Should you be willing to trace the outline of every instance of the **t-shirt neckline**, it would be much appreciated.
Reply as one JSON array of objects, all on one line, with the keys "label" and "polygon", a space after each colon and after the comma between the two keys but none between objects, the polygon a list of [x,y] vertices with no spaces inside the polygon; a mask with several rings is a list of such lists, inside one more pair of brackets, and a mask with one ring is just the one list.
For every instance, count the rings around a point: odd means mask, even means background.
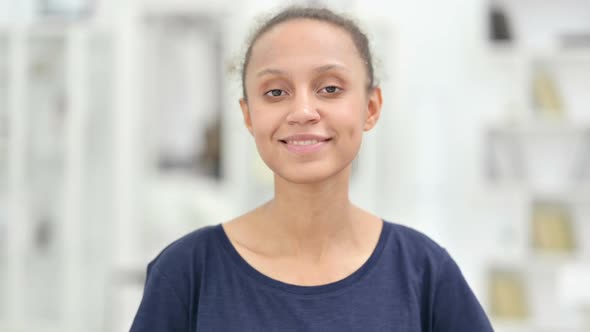
[{"label": "t-shirt neckline", "polygon": [[308,286],[291,284],[275,279],[264,274],[253,267],[240,255],[231,242],[221,224],[216,225],[215,231],[226,252],[239,269],[258,282],[263,284],[289,293],[303,295],[312,295],[332,293],[351,286],[373,269],[377,262],[385,245],[390,230],[389,223],[381,218],[382,226],[381,231],[376,245],[368,259],[355,271],[346,277],[337,281],[322,285]]}]

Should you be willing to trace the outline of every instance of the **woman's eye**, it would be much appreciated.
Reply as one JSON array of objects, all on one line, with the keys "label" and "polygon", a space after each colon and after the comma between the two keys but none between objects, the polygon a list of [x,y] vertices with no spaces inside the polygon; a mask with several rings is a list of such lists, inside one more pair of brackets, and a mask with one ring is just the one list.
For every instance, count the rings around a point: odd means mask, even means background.
[{"label": "woman's eye", "polygon": [[328,86],[323,88],[319,91],[321,92],[325,91],[326,92],[329,94],[333,94],[334,93],[339,92],[342,90],[338,87],[334,86]]},{"label": "woman's eye", "polygon": [[284,95],[285,93],[286,92],[280,89],[272,89],[265,93],[266,96],[279,97]]}]

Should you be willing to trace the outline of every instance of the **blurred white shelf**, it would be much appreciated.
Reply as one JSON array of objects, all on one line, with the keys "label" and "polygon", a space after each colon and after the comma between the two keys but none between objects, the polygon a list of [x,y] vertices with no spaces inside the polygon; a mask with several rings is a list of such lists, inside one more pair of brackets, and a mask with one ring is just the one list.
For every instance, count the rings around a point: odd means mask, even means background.
[{"label": "blurred white shelf", "polygon": [[525,135],[568,135],[566,136],[590,135],[590,126],[577,123],[573,123],[566,120],[563,121],[559,120],[548,120],[544,121],[534,119],[526,122],[515,124],[495,125],[490,127],[490,132],[500,134]]},{"label": "blurred white shelf", "polygon": [[[534,188],[552,188],[547,192],[556,192],[568,195],[573,189],[590,183],[590,127],[567,122],[534,121],[515,125],[491,126],[486,135],[488,176],[492,179],[500,180],[507,178],[512,180],[517,179],[524,185],[530,185]],[[580,197],[571,197],[577,200]],[[577,191],[586,192],[583,189]]]},{"label": "blurred white shelf", "polygon": [[189,15],[192,13],[199,13],[197,14],[209,13],[213,14],[217,13],[221,14],[228,11],[227,8],[231,7],[240,6],[239,2],[235,2],[226,0],[208,2],[184,0],[146,0],[143,4],[143,10],[148,13],[167,14],[180,14]]},{"label": "blurred white shelf", "polygon": [[590,307],[590,264],[576,263],[565,264],[558,272],[558,292],[560,295],[560,301],[567,305],[571,306]]},{"label": "blurred white shelf", "polygon": [[64,328],[53,322],[43,321],[30,321],[25,325],[13,326],[15,325],[10,325],[6,322],[0,321],[0,331],[5,332],[60,332],[64,331]]},{"label": "blurred white shelf", "polygon": [[568,324],[568,322],[562,322],[554,324],[550,326],[545,325],[536,323],[531,321],[526,321],[496,320],[492,320],[492,324],[495,332],[543,332],[548,331],[571,332],[587,332],[584,326],[577,326],[577,324]]},{"label": "blurred white shelf", "polygon": [[522,321],[512,320],[499,319],[495,319],[494,320],[492,316],[492,323],[495,332],[538,332],[534,327],[530,321],[526,320]]},{"label": "blurred white shelf", "polygon": [[504,321],[506,322],[493,322],[494,332],[537,332],[548,331],[571,332],[588,332],[582,327],[572,327],[562,326],[554,327],[540,326],[533,324],[528,323],[516,322]]},{"label": "blurred white shelf", "polygon": [[524,63],[535,60],[539,60],[554,63],[582,63],[585,65],[590,65],[590,47],[570,48],[566,48],[550,50],[533,50],[501,44],[497,44],[490,47],[489,54],[492,60],[509,61],[520,61]]}]

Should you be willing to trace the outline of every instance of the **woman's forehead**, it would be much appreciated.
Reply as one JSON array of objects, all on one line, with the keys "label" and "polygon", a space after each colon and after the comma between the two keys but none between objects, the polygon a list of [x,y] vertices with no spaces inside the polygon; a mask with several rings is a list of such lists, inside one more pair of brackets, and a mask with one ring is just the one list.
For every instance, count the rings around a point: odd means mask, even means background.
[{"label": "woman's forehead", "polygon": [[293,65],[306,65],[315,67],[332,63],[347,67],[362,66],[362,61],[351,37],[347,31],[330,23],[307,19],[296,19],[279,24],[263,34],[253,45],[250,63],[248,70],[257,72],[266,67],[289,67]]}]

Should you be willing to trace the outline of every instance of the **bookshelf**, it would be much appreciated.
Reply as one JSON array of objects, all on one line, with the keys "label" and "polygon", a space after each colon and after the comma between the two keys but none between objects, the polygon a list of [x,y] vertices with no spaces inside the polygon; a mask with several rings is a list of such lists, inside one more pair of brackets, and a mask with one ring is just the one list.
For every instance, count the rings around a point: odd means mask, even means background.
[{"label": "bookshelf", "polygon": [[[0,72],[0,93],[8,103],[1,108],[3,118],[1,122],[6,134],[1,139],[7,153],[1,153],[5,167],[0,174],[0,204],[2,212],[0,223],[0,288],[3,295],[0,300],[0,325],[3,331],[79,331],[83,324],[97,325],[103,316],[93,314],[101,304],[100,295],[104,289],[103,276],[108,265],[108,244],[102,243],[104,232],[110,227],[104,206],[93,202],[97,195],[105,194],[104,189],[108,182],[101,182],[97,168],[107,172],[109,168],[99,162],[104,155],[95,149],[97,139],[102,140],[102,131],[97,138],[95,116],[89,116],[91,111],[104,111],[105,82],[109,77],[108,73],[100,70],[102,60],[111,58],[109,51],[103,42],[108,32],[96,26],[45,22],[36,24],[0,27],[0,39],[6,41],[0,48],[0,63],[5,63],[7,70]],[[99,299],[82,305],[85,297]],[[94,286],[86,289],[85,282]]]},{"label": "bookshelf", "polygon": [[[490,266],[506,268],[520,275],[523,294],[512,294],[518,298],[523,297],[528,312],[520,317],[490,312],[496,331],[537,331],[541,330],[584,331],[588,330],[588,315],[580,301],[574,306],[562,300],[564,289],[559,280],[577,280],[568,266],[575,265],[587,266],[590,256],[590,246],[583,241],[590,236],[590,114],[590,96],[586,93],[590,82],[590,45],[567,45],[564,36],[573,34],[587,37],[590,32],[590,7],[587,2],[573,1],[564,2],[519,0],[515,1],[489,1],[491,5],[499,6],[507,19],[511,37],[507,40],[490,41],[487,47],[487,60],[493,72],[491,87],[501,101],[497,104],[502,108],[503,120],[489,124],[484,133],[484,174],[491,192],[500,193],[510,191],[519,193],[519,213],[505,231],[513,240],[514,249],[509,254],[500,252],[491,256]],[[492,290],[488,289],[489,304],[494,295]],[[503,32],[502,28],[495,27],[496,32]],[[590,296],[585,303],[590,304]]]}]

